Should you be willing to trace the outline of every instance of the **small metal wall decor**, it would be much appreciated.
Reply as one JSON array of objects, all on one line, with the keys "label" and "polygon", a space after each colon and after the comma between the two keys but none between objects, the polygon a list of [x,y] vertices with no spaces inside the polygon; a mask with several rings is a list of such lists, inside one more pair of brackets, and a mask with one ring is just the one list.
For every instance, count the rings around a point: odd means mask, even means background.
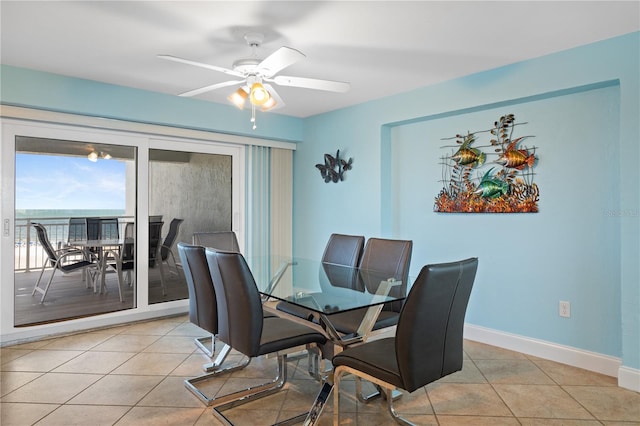
[{"label": "small metal wall decor", "polygon": [[338,150],[335,157],[334,157],[329,154],[324,154],[324,164],[316,164],[315,167],[319,169],[322,178],[324,179],[325,183],[332,182],[336,183],[344,180],[344,172],[352,169],[352,157],[347,162],[339,157],[340,151]]},{"label": "small metal wall decor", "polygon": [[[448,213],[456,212],[477,213],[529,213],[538,212],[539,188],[533,181],[534,173],[533,169],[537,163],[538,159],[535,154],[536,147],[527,147],[522,144],[524,140],[535,136],[524,136],[512,138],[516,126],[528,123],[516,123],[514,114],[507,114],[496,121],[493,128],[442,139],[447,140],[456,139],[456,145],[443,146],[442,148],[458,148],[452,154],[441,158],[443,188],[435,199],[434,211]],[[474,145],[480,133],[487,133],[491,135],[488,145]],[[496,156],[495,160],[486,162],[492,156]]]}]

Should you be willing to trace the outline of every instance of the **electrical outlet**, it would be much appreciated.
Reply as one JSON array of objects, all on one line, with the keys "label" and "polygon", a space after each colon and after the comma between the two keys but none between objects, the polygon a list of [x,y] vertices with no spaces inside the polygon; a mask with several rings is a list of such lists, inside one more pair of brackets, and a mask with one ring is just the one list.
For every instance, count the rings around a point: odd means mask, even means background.
[{"label": "electrical outlet", "polygon": [[571,315],[570,302],[566,301],[560,301],[559,304],[559,314],[561,317],[570,318]]}]

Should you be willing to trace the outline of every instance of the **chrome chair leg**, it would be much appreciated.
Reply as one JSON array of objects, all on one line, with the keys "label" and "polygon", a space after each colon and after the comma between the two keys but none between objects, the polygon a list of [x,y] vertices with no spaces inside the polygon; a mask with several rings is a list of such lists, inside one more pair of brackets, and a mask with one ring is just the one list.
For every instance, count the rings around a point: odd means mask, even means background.
[{"label": "chrome chair leg", "polygon": [[208,406],[212,405],[216,398],[210,397],[204,394],[196,385],[201,382],[207,381],[220,375],[242,369],[249,365],[251,358],[246,357],[240,362],[224,368],[220,368],[220,366],[230,351],[231,348],[226,344],[213,364],[219,363],[216,369],[205,374],[194,378],[184,380],[185,387],[190,391],[204,403]]},{"label": "chrome chair leg", "polygon": [[322,373],[325,373],[322,369],[324,364],[321,352],[318,348],[311,348],[307,350],[308,360],[308,374],[312,377],[318,381],[322,381]]},{"label": "chrome chair leg", "polygon": [[231,422],[225,417],[222,411],[269,395],[278,392],[285,384],[287,375],[286,358],[286,354],[277,356],[278,364],[278,374],[272,381],[259,385],[218,397],[209,399],[206,404],[212,407],[214,416],[225,425],[233,426]]},{"label": "chrome chair leg", "polygon": [[[386,399],[386,394],[382,392],[381,386],[374,385],[377,390],[370,394],[365,396],[362,392],[362,378],[355,376],[356,386],[356,396],[359,401],[366,404],[382,396]],[[402,393],[395,388],[391,393],[392,400],[395,401],[402,397]]]},{"label": "chrome chair leg", "polygon": [[[215,350],[215,335],[211,334],[213,335],[210,336],[195,338],[194,340],[198,348],[209,357],[211,358],[214,356]],[[207,347],[204,342],[208,340],[211,340],[211,348]]]},{"label": "chrome chair leg", "polygon": [[[211,372],[216,371],[220,369],[224,361],[232,349],[229,345],[225,344],[220,351],[218,355],[214,361],[210,363],[203,365],[203,370],[208,373]],[[245,367],[248,363],[244,365]]]},{"label": "chrome chair leg", "polygon": [[[333,423],[335,426],[339,425],[339,405],[340,383],[343,376],[349,374],[354,374],[356,381],[356,396],[359,401],[366,403],[368,401],[362,401],[361,377],[355,373],[358,371],[348,367],[340,366],[334,374],[334,384],[335,390],[333,411],[334,410]],[[387,407],[390,414],[396,423],[407,426],[416,426],[402,417],[396,412],[392,402],[397,399],[395,393],[403,394],[396,389],[388,387],[389,384],[383,385],[383,382],[371,376],[367,375],[364,379],[373,383],[380,390],[377,395],[372,396],[375,398],[382,394],[387,401]]]}]

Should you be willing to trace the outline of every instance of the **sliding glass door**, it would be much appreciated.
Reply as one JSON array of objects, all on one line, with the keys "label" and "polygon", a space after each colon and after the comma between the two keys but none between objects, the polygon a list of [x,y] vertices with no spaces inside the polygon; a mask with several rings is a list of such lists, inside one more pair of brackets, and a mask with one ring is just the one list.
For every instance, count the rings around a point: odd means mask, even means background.
[{"label": "sliding glass door", "polygon": [[[148,295],[150,304],[189,298],[188,293],[176,246],[178,242],[192,243],[193,232],[212,231],[229,231],[233,229],[233,157],[232,153],[216,154],[181,150],[149,149],[149,264]],[[190,146],[195,150],[203,150],[202,145]]]},{"label": "sliding glass door", "polygon": [[[133,264],[121,278],[117,271],[116,262],[122,248],[118,240],[125,237],[127,223],[136,223],[136,147],[87,140],[81,141],[17,135],[14,140],[15,148],[14,307],[14,326],[27,326],[136,308],[136,299],[134,282],[135,268]],[[127,242],[135,245],[135,236],[132,232]],[[98,240],[114,240],[112,245],[105,245]]]},{"label": "sliding glass door", "polygon": [[[4,339],[24,339],[51,331],[60,332],[187,312],[188,294],[176,246],[180,242],[191,242],[193,232],[233,230],[244,249],[244,145],[237,143],[220,143],[212,139],[211,134],[168,129],[171,135],[163,139],[157,136],[165,128],[140,126],[136,131],[116,131],[97,128],[3,119],[0,152],[2,235],[0,242],[0,327]],[[191,137],[173,136],[183,132]]]}]

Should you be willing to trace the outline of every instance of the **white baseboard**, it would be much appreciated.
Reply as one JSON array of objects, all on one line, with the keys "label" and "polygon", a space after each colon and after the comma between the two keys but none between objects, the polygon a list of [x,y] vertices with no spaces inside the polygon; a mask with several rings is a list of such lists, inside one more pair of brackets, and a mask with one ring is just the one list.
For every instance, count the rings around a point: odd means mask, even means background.
[{"label": "white baseboard", "polygon": [[511,350],[595,372],[609,376],[618,378],[618,386],[640,392],[640,370],[622,366],[621,360],[618,358],[545,341],[508,333],[465,323],[464,334],[465,339],[479,342]]},{"label": "white baseboard", "polygon": [[640,370],[627,367],[621,366],[619,370],[618,377],[618,386],[635,391],[640,393]]}]

